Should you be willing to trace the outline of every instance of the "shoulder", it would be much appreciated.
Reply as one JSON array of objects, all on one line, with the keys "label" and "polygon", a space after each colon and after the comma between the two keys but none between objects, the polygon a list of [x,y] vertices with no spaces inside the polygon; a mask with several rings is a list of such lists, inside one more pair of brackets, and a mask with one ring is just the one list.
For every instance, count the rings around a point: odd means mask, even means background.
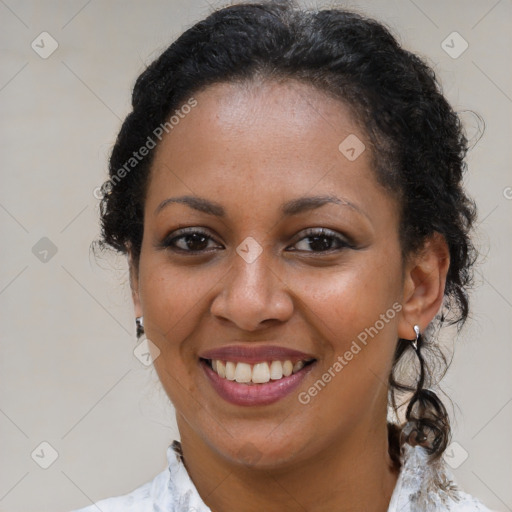
[{"label": "shoulder", "polygon": [[453,503],[449,509],[450,512],[494,512],[488,508],[480,501],[476,498],[462,491],[459,491],[458,494],[459,501]]},{"label": "shoulder", "polygon": [[75,512],[149,512],[164,511],[169,512],[186,510],[200,512],[210,512],[209,508],[205,505],[190,478],[182,459],[181,447],[179,441],[174,441],[167,449],[168,468],[155,476],[153,480],[124,495],[104,499],[84,508],[71,511]]},{"label": "shoulder", "polygon": [[420,446],[405,445],[402,454],[402,468],[393,494],[388,512],[493,512],[476,498],[465,492],[457,485],[450,471],[442,457],[434,461],[430,461],[427,452]]},{"label": "shoulder", "polygon": [[168,469],[157,475],[153,480],[139,487],[127,494],[103,499],[83,508],[71,512],[98,512],[99,509],[103,512],[154,512],[154,499],[162,485],[164,486],[168,478]]}]

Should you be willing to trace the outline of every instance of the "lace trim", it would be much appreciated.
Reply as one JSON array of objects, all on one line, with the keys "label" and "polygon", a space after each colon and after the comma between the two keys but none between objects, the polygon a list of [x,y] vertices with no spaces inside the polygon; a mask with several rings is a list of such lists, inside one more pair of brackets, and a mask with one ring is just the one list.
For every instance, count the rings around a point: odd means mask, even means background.
[{"label": "lace trim", "polygon": [[403,445],[402,493],[407,494],[407,499],[414,505],[411,509],[429,512],[434,512],[446,509],[451,510],[450,506],[461,501],[461,491],[452,478],[442,457],[434,461],[429,461],[429,454],[422,446]]}]

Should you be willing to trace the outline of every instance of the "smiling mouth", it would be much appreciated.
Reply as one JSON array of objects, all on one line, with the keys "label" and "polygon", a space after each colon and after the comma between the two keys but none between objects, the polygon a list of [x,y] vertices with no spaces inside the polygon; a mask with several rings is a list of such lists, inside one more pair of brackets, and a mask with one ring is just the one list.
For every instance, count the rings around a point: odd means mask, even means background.
[{"label": "smiling mouth", "polygon": [[222,379],[251,386],[265,384],[271,381],[278,381],[297,373],[303,369],[316,361],[316,359],[300,360],[294,363],[288,359],[283,360],[263,361],[254,364],[250,364],[245,362],[227,361],[216,359],[211,359],[199,358],[217,375]]}]

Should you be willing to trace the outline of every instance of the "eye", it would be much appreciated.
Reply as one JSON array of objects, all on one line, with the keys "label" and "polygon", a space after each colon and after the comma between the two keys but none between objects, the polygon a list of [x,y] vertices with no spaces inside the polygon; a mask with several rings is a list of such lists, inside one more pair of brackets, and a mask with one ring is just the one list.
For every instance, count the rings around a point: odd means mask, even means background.
[{"label": "eye", "polygon": [[[355,247],[344,238],[334,232],[324,228],[311,228],[303,232],[306,236],[297,242],[296,246],[302,244],[302,249],[298,250],[304,250],[307,252],[328,252],[343,248],[351,248]],[[309,251],[307,249],[309,248],[314,250]],[[304,241],[309,240],[309,243]]]},{"label": "eye", "polygon": [[[207,253],[212,249],[223,248],[220,244],[216,244],[215,241],[207,232],[197,228],[186,228],[173,233],[162,242],[161,246],[177,252],[188,253]],[[296,250],[315,253],[330,252],[344,248],[354,248],[354,245],[338,234],[325,228],[310,228],[303,232],[305,236],[295,244],[300,249],[291,249],[292,252]]]},{"label": "eye", "polygon": [[[187,228],[174,233],[172,237],[167,237],[162,243],[162,247],[169,248],[178,252],[199,253],[209,252],[212,247],[208,247],[209,242],[214,242],[213,238],[206,232],[196,228]],[[219,247],[217,244],[214,248]]]}]

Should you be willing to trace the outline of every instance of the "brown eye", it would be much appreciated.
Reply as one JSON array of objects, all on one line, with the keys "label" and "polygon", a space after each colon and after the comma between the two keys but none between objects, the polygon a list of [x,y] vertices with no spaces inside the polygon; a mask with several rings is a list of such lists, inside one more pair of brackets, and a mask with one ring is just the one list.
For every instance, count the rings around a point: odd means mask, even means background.
[{"label": "brown eye", "polygon": [[300,251],[313,252],[325,252],[345,248],[351,248],[354,246],[345,239],[334,232],[323,228],[317,229],[308,229],[305,233],[306,236],[301,239],[295,246],[302,244],[302,248],[299,248]]},{"label": "brown eye", "polygon": [[203,252],[207,252],[207,250],[219,246],[217,245],[209,246],[209,242],[214,242],[213,238],[205,232],[194,228],[179,231],[178,234],[173,233],[174,236],[166,238],[163,243],[163,247],[182,252],[196,253]]}]

